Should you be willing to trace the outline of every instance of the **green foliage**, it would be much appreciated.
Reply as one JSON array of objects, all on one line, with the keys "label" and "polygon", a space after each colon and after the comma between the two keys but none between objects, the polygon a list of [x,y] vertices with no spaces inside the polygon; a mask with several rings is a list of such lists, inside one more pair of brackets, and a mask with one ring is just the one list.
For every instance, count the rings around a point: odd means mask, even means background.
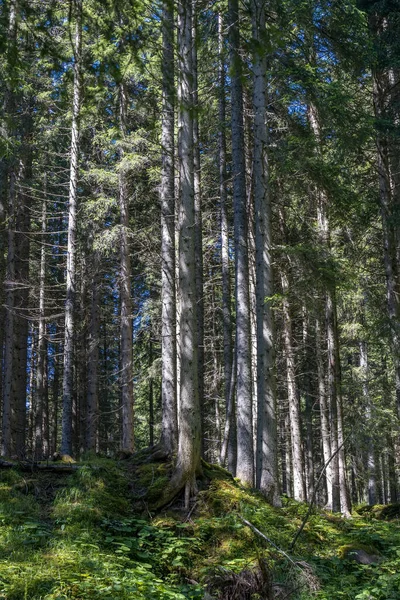
[{"label": "green foliage", "polygon": [[[296,547],[296,556],[289,553],[290,544],[308,508],[304,505],[285,498],[281,509],[270,507],[260,494],[242,487],[222,470],[204,463],[209,485],[199,493],[196,506],[189,518],[179,510],[152,517],[134,511],[135,500],[146,486],[163,487],[171,465],[131,461],[119,464],[109,460],[95,460],[82,465],[72,476],[41,473],[24,476],[16,470],[0,471],[0,600],[19,600],[103,599],[110,600],[169,599],[179,600],[203,598],[206,583],[215,571],[234,581],[257,572],[261,558],[267,560],[276,591],[289,593],[294,600],[328,599],[337,598],[348,600],[400,600],[400,527],[392,507],[392,522],[376,518],[376,511],[360,509],[351,521],[318,510],[310,517]],[[347,559],[349,549],[362,549],[371,554],[379,555],[379,564],[361,565]],[[239,519],[238,514],[247,519],[273,542],[267,544]],[[291,561],[276,548],[290,554]]]}]

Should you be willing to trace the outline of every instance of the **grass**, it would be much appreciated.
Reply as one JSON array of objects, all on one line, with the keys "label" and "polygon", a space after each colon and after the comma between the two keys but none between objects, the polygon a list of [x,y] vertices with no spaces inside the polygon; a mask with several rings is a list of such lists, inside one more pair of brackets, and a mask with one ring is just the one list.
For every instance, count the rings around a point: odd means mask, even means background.
[{"label": "grass", "polygon": [[[203,598],[206,584],[214,572],[235,574],[253,569],[263,557],[271,570],[276,597],[293,599],[400,600],[400,526],[397,518],[390,521],[376,519],[373,511],[362,510],[350,520],[318,511],[310,518],[291,558],[291,562],[269,544],[265,543],[239,520],[239,513],[268,536],[278,547],[287,552],[307,507],[285,498],[282,509],[272,508],[255,492],[241,487],[223,472],[213,471],[209,484],[199,493],[195,508],[189,516],[178,508],[151,516],[143,499],[145,485],[151,486],[153,496],[165,476],[166,469],[157,465],[136,468],[134,475],[127,461],[119,464],[110,460],[89,462],[71,475],[39,472],[27,475],[14,470],[0,471],[0,600],[33,600],[100,599],[104,600],[169,599],[177,600]],[[348,559],[350,548],[369,550],[379,555],[379,564],[360,565]]]}]

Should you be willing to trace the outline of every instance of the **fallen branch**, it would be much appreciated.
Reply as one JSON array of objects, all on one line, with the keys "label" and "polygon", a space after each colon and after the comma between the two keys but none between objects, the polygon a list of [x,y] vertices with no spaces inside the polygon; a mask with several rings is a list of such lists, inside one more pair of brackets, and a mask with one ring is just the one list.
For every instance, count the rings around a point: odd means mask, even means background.
[{"label": "fallen branch", "polygon": [[269,538],[254,526],[252,523],[245,519],[239,514],[237,514],[237,517],[257,535],[262,539],[267,542],[271,545],[281,554],[295,566],[299,570],[303,571],[303,569],[284,551],[280,548]]},{"label": "fallen branch", "polygon": [[62,473],[71,473],[79,469],[85,465],[69,464],[58,464],[40,463],[25,461],[15,462],[4,460],[0,460],[0,469],[5,468],[3,469],[12,468],[25,472],[42,471],[48,471]]}]

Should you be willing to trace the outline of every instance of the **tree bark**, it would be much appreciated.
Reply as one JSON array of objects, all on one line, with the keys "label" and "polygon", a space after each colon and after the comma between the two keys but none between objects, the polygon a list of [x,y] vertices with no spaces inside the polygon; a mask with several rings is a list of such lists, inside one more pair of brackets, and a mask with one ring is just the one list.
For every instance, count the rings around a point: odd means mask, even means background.
[{"label": "tree bark", "polygon": [[89,330],[88,343],[88,377],[87,392],[85,434],[85,450],[92,452],[97,451],[98,439],[99,398],[98,395],[99,379],[98,374],[99,354],[100,332],[100,288],[99,273],[100,263],[98,253],[94,251],[92,266],[93,272]]},{"label": "tree bark", "polygon": [[229,0],[229,28],[231,79],[231,95],[232,115],[231,119],[232,139],[233,197],[234,209],[235,275],[236,331],[237,375],[236,379],[237,409],[237,476],[244,483],[251,486],[254,484],[254,460],[253,439],[251,379],[251,354],[249,345],[250,335],[249,271],[248,260],[245,171],[243,120],[243,110],[242,69],[239,51],[239,13],[238,0]]},{"label": "tree bark", "polygon": [[289,290],[289,282],[286,274],[283,270],[281,274],[283,297],[282,305],[283,311],[283,321],[285,354],[287,373],[287,381],[291,443],[293,474],[293,492],[295,500],[306,501],[304,473],[304,461],[302,449],[302,444],[300,414],[300,409],[295,368],[295,363],[292,334],[292,323],[287,295]]},{"label": "tree bark", "polygon": [[193,231],[195,224],[193,143],[193,124],[192,13],[192,0],[181,0],[178,5],[178,43],[180,86],[179,94],[180,118],[179,162],[180,174],[179,252],[180,347],[181,357],[180,404],[178,449],[176,466],[170,483],[168,494],[175,493],[185,486],[185,505],[188,505],[191,493],[196,491],[196,475],[201,469],[201,421],[198,388],[197,312],[195,242]]},{"label": "tree bark", "polygon": [[76,217],[78,196],[77,189],[79,173],[80,127],[80,116],[82,96],[82,84],[81,80],[82,58],[82,0],[74,0],[76,23],[74,45],[74,80],[71,137],[70,160],[69,195],[68,208],[68,231],[67,264],[65,319],[64,354],[62,431],[61,444],[61,453],[65,455],[72,455],[72,427],[74,383],[74,358],[75,324],[74,314],[75,308],[76,280],[76,262],[77,226]]},{"label": "tree bark", "polygon": [[[197,314],[197,334],[198,356],[198,389],[201,417],[202,431],[204,431],[205,408],[204,387],[204,370],[205,366],[204,353],[204,303],[203,280],[203,246],[202,223],[202,203],[200,149],[199,126],[198,68],[197,63],[197,47],[198,43],[197,34],[198,29],[197,24],[197,0],[192,0],[192,9],[193,13],[192,24],[192,39],[193,99],[193,143],[194,165],[194,200],[195,222],[195,247]],[[204,457],[204,439],[203,435],[201,440],[202,450],[202,456]]]},{"label": "tree bark", "polygon": [[[131,288],[131,265],[129,235],[129,197],[125,167],[121,164],[119,174],[119,199],[121,232],[120,237],[120,309],[121,321],[120,325],[121,353],[121,366],[120,373],[122,420],[122,436],[121,445],[123,450],[127,452],[133,452],[134,444],[133,415],[133,332]],[[120,113],[121,133],[124,138],[126,131],[126,91],[123,83],[120,87]]]},{"label": "tree bark", "polygon": [[160,193],[161,205],[161,238],[162,284],[161,300],[162,304],[162,435],[161,443],[167,453],[172,454],[177,446],[178,429],[177,420],[177,352],[176,319],[175,242],[175,192],[174,169],[174,68],[173,31],[174,23],[173,2],[165,0],[163,6],[162,26],[163,46],[163,61],[162,65],[163,81],[162,132],[162,169]]},{"label": "tree bark", "polygon": [[47,345],[46,331],[45,310],[45,293],[46,271],[46,249],[45,245],[46,233],[47,204],[46,191],[46,180],[45,178],[44,187],[45,193],[42,205],[42,241],[40,263],[39,298],[39,313],[38,336],[38,360],[36,378],[37,399],[36,401],[34,443],[34,452],[35,460],[40,460],[43,455],[43,424],[45,404],[46,386],[46,367]]},{"label": "tree bark", "polygon": [[[219,69],[219,184],[221,231],[221,254],[223,338],[225,408],[228,436],[221,449],[221,460],[223,465],[227,454],[227,466],[232,475],[236,475],[237,448],[236,425],[236,419],[234,407],[235,397],[231,388],[232,376],[232,331],[231,308],[231,283],[229,261],[229,227],[227,207],[227,183],[226,160],[226,85],[224,43],[224,36],[223,31],[224,23],[223,16],[219,12],[218,19]],[[225,443],[227,449],[222,452]]]},{"label": "tree bark", "polygon": [[251,5],[253,38],[258,43],[254,53],[253,65],[254,77],[253,85],[254,137],[253,162],[253,180],[255,215],[256,305],[257,339],[257,431],[256,480],[257,486],[275,506],[279,504],[279,486],[277,468],[277,438],[274,360],[274,341],[272,311],[269,299],[273,294],[273,279],[271,257],[271,208],[268,187],[267,138],[266,111],[266,81],[267,57],[263,45],[265,33],[265,3],[261,0],[253,0]]}]

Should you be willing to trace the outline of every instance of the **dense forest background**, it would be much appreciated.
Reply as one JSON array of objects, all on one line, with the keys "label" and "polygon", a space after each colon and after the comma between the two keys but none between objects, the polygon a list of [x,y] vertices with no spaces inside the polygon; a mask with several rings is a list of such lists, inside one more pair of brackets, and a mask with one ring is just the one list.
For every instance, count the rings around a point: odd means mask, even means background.
[{"label": "dense forest background", "polygon": [[93,453],[109,456],[148,447],[177,457],[170,493],[185,485],[189,496],[201,467],[200,457],[222,464],[245,483],[258,488],[276,505],[282,492],[299,500],[313,500],[348,515],[352,502],[397,502],[399,493],[400,341],[400,136],[400,3],[396,0],[271,0],[150,2],[139,0],[4,0],[0,2],[0,281],[0,329],[2,421],[1,450],[3,457],[40,460],[60,452],[73,457]]}]

